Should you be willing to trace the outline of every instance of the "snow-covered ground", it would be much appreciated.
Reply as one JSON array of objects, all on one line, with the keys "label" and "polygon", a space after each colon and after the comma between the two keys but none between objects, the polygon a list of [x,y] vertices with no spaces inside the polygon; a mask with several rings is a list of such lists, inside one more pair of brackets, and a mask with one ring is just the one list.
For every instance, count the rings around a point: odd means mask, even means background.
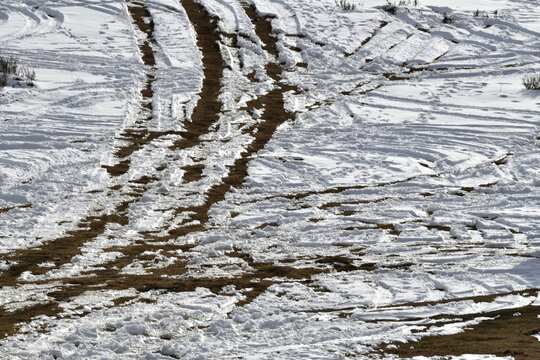
[{"label": "snow-covered ground", "polygon": [[10,77],[0,96],[0,359],[110,359],[330,358],[393,359],[535,359],[540,351],[540,91],[526,90],[521,83],[525,75],[540,74],[540,3],[536,0],[423,0],[391,5],[383,0],[347,1],[357,7],[346,11],[335,0],[107,0],[8,0],[0,2],[0,54],[36,71],[35,87]]}]

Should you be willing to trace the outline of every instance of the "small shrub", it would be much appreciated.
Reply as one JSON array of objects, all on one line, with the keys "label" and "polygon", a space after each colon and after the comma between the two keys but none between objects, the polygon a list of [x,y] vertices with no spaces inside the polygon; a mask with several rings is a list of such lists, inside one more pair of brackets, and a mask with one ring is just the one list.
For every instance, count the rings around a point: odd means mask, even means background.
[{"label": "small shrub", "polygon": [[446,13],[443,14],[443,18],[442,22],[446,24],[451,24],[453,22],[451,16]]},{"label": "small shrub", "polygon": [[35,71],[30,69],[26,67],[22,67],[21,69],[23,74],[26,79],[26,81],[27,85],[32,86],[34,86],[34,80],[36,79],[36,75]]},{"label": "small shrub", "polygon": [[535,74],[537,75],[529,75],[525,76],[522,80],[522,82],[526,89],[531,90],[540,90],[540,74]]},{"label": "small shrub", "polygon": [[397,10],[397,6],[389,2],[386,5],[382,6],[382,9],[387,12],[393,15],[395,15]]},{"label": "small shrub", "polygon": [[384,5],[382,7],[383,10],[391,14],[395,15],[396,12],[398,7],[403,6],[411,6],[409,5],[415,6],[415,7],[419,5],[419,0],[399,0],[399,2],[393,2],[389,0],[386,1],[388,2]]},{"label": "small shrub", "polygon": [[17,59],[13,56],[8,58],[4,58],[0,56],[0,87],[5,87],[8,79],[8,75],[12,75],[16,81],[22,81],[23,76],[26,80],[26,84],[29,86],[34,86],[34,82],[36,78],[36,74],[35,71],[30,69],[25,66],[19,65]]},{"label": "small shrub", "polygon": [[356,9],[356,4],[349,2],[346,0],[336,0],[336,4],[342,8],[344,10],[350,11]]},{"label": "small shrub", "polygon": [[17,59],[12,56],[6,59],[0,57],[0,72],[4,74],[10,74],[17,75],[18,71],[18,66]]},{"label": "small shrub", "polygon": [[[481,11],[477,9],[473,12],[473,16],[475,17],[490,18],[490,13],[487,11]],[[499,18],[499,14],[498,10],[494,10],[492,13],[491,17],[494,18]]]}]

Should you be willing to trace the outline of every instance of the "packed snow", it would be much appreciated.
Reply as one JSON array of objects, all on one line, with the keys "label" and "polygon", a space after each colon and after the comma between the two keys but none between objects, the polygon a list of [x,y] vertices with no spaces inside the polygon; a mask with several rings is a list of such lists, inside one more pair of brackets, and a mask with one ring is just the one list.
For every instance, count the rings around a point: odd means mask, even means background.
[{"label": "packed snow", "polygon": [[[0,286],[0,359],[211,359],[232,358],[267,359],[326,358],[399,359],[398,347],[412,348],[424,338],[468,333],[511,311],[516,321],[540,310],[540,91],[524,89],[522,78],[540,72],[540,3],[535,0],[424,0],[389,4],[386,0],[348,1],[356,7],[346,11],[334,0],[109,0],[7,0],[0,2],[0,57],[13,57],[37,74],[33,87],[12,77],[0,91]],[[507,360],[524,351],[539,354],[539,342],[511,353],[483,351],[415,355],[414,360]],[[203,31],[214,26],[219,42],[213,47]],[[205,128],[194,123],[196,116],[215,120]],[[540,340],[538,314],[535,333],[523,337]],[[211,50],[219,55],[221,66],[212,63]],[[212,90],[220,107],[212,113]],[[153,66],[144,50],[152,50]],[[269,126],[273,117],[285,120]],[[143,23],[136,17],[144,9]]]}]

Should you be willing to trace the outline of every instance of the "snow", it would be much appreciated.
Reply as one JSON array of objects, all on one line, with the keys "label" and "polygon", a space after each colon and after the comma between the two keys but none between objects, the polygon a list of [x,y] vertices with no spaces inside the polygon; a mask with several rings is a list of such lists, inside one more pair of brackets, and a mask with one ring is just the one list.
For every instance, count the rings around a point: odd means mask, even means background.
[{"label": "snow", "polygon": [[[198,0],[220,28],[219,52],[226,66],[221,79],[215,120],[190,146],[180,146],[201,103],[205,77],[204,48],[185,1],[159,0],[144,3],[154,25],[151,39],[135,23],[129,10],[132,1],[9,1],[0,3],[0,57],[14,56],[38,74],[33,87],[10,81],[0,92],[0,316],[37,312],[11,333],[0,336],[1,358],[18,359],[186,358],[334,358],[398,359],[393,350],[428,336],[457,334],[493,318],[484,314],[539,306],[540,236],[540,94],[521,85],[522,76],[540,72],[540,4],[526,0],[424,0],[418,5],[398,6],[394,15],[384,10],[385,1],[358,2],[355,11],[342,10],[334,0]],[[287,116],[260,151],[246,155],[271,112],[280,106],[274,95],[280,95]],[[136,129],[147,136],[129,156],[128,171],[115,177],[106,170],[123,160],[117,153],[131,144],[127,133]],[[271,53],[245,6],[270,17],[278,57]],[[53,247],[59,254],[49,254],[32,263],[25,258],[75,234],[85,237],[76,249]],[[247,175],[238,185],[227,175],[241,159],[247,162]],[[465,354],[443,358],[457,360],[512,359],[491,354]],[[144,65],[141,47],[150,40],[156,66]],[[278,76],[270,72],[271,64],[281,67]],[[414,356],[413,360],[435,360],[439,357]],[[200,167],[200,178],[188,175]],[[217,194],[224,185],[229,186],[221,198]]]}]

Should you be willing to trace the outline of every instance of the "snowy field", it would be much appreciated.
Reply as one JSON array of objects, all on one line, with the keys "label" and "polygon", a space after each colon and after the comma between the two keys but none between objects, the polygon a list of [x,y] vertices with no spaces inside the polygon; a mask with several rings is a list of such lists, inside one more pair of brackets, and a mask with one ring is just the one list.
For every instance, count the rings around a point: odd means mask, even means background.
[{"label": "snowy field", "polygon": [[431,360],[540,359],[540,91],[524,89],[523,76],[540,74],[540,2],[536,0],[425,0],[390,3],[381,0],[231,0],[1,0],[0,5],[0,58],[12,58],[37,73],[33,86],[11,74],[0,93],[0,359],[400,359]]}]

